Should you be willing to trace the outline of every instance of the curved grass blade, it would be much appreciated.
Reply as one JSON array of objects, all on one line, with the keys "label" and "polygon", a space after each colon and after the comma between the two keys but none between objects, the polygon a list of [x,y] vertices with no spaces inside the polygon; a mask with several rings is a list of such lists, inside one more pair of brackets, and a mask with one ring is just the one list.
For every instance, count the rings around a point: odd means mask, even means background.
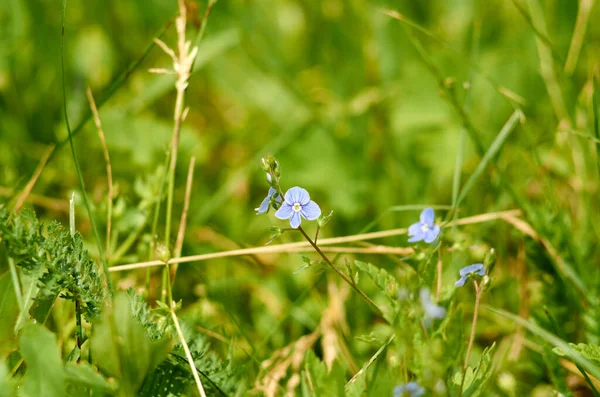
[{"label": "curved grass blade", "polygon": [[98,251],[100,256],[108,288],[112,296],[114,296],[114,289],[111,281],[107,263],[102,246],[101,240],[97,228],[93,213],[91,209],[85,189],[85,185],[77,156],[75,150],[67,112],[67,105],[65,75],[64,56],[65,18],[67,0],[63,0],[62,11],[61,51],[61,68],[64,116],[68,134],[69,142],[83,198],[92,227],[96,242]]},{"label": "curved grass blade", "polygon": [[514,129],[519,121],[524,117],[521,111],[518,109],[514,111],[509,119],[503,127],[484,155],[481,161],[473,173],[466,182],[458,197],[455,206],[458,207],[472,188],[477,180],[502,147],[510,134]]},{"label": "curved grass blade", "polygon": [[600,380],[600,368],[584,357],[574,349],[569,346],[569,344],[560,338],[537,325],[512,313],[503,310],[490,307],[486,307],[486,309],[499,316],[514,322],[522,326],[532,333],[551,345],[559,348],[571,357],[574,362],[594,377]]}]

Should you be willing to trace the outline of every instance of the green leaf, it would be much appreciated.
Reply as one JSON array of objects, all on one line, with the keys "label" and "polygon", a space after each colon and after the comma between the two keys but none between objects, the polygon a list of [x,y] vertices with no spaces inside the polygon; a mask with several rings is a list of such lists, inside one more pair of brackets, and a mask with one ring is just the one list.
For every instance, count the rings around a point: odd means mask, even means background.
[{"label": "green leaf", "polygon": [[[581,356],[595,363],[596,364],[600,364],[600,346],[596,345],[580,343],[579,344],[569,343],[570,347],[581,354]],[[559,347],[555,347],[552,351],[556,354],[563,357],[570,357],[570,354]]]},{"label": "green leaf", "polygon": [[82,387],[86,390],[92,390],[104,393],[113,394],[116,390],[116,384],[110,382],[99,373],[96,369],[86,362],[79,363],[68,363],[65,367],[66,380],[71,392],[71,388]]},{"label": "green leaf", "polygon": [[126,293],[120,293],[115,299],[113,308],[107,307],[100,321],[95,324],[94,331],[91,337],[91,346],[95,359],[99,366],[105,373],[118,379],[124,395],[134,395],[142,384],[147,373],[157,366],[167,355],[170,349],[170,341],[167,337],[152,341],[144,328],[136,319],[132,313],[130,301]]},{"label": "green leaf", "polygon": [[58,346],[55,335],[41,325],[35,324],[28,324],[23,329],[20,339],[20,351],[27,367],[27,371],[21,388],[22,392],[21,396],[34,397],[62,397],[66,394],[65,381],[65,376]]},{"label": "green leaf", "polygon": [[0,397],[11,397],[16,396],[16,383],[9,377],[8,370],[4,361],[0,361]]},{"label": "green leaf", "polygon": [[303,379],[304,387],[303,385],[304,390],[308,390],[307,396],[336,396],[335,392],[338,388],[332,382],[328,375],[327,367],[323,362],[318,359],[313,351],[309,349],[306,353],[304,362],[305,366],[305,371]]},{"label": "green leaf", "polygon": [[346,397],[363,397],[364,393],[366,389],[366,384],[367,376],[366,369],[361,369],[357,375],[350,380],[346,385],[344,390]]},{"label": "green leaf", "polygon": [[[476,397],[481,395],[485,396],[487,394],[483,394],[485,384],[492,374],[491,356],[495,346],[495,342],[491,347],[485,348],[482,354],[479,363],[476,368],[468,367],[465,374],[465,378],[462,395],[464,397]],[[463,372],[461,371],[455,373],[452,380],[453,391],[457,391],[461,387]]]},{"label": "green leaf", "polygon": [[519,121],[524,117],[521,111],[516,109],[496,137],[475,170],[465,184],[459,195],[455,206],[458,207],[467,195],[478,179],[479,179],[489,163],[493,161],[494,158],[503,146],[510,134],[514,129]]},{"label": "green leaf", "polygon": [[378,288],[383,292],[387,299],[390,306],[382,308],[387,321],[393,321],[396,315],[398,307],[397,291],[398,287],[396,279],[385,270],[386,269],[376,267],[370,263],[359,261],[355,261],[355,266],[361,271],[368,275],[375,283]]},{"label": "green leaf", "polygon": [[7,273],[0,278],[0,319],[2,319],[0,322],[0,358],[4,357],[9,352],[13,349],[15,342],[14,327],[19,314],[19,308],[17,302],[13,284],[9,273]]}]

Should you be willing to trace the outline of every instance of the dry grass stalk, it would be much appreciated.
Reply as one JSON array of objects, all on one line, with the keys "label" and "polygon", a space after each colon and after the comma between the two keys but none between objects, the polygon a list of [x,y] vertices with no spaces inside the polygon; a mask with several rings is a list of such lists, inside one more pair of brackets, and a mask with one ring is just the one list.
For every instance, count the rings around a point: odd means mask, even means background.
[{"label": "dry grass stalk", "polygon": [[344,304],[349,295],[350,290],[345,283],[339,289],[333,280],[328,280],[328,289],[329,301],[328,306],[323,312],[320,324],[322,331],[322,336],[321,343],[323,354],[323,360],[330,372],[334,362],[341,350],[341,345],[345,342],[339,336],[339,331],[349,335],[349,329],[346,320]]},{"label": "dry grass stalk", "polygon": [[90,87],[88,87],[87,92],[88,101],[89,101],[94,120],[103,149],[103,153],[106,165],[108,189],[107,200],[107,220],[106,243],[106,252],[105,252],[107,260],[110,258],[110,248],[112,221],[113,195],[113,185],[112,170],[110,158],[98,110],[95,103],[92,92]]},{"label": "dry grass stalk", "polygon": [[197,52],[197,47],[191,48],[191,41],[187,40],[185,35],[186,31],[187,9],[184,0],[178,0],[179,11],[179,15],[176,19],[177,41],[177,52],[170,48],[158,38],[155,39],[156,44],[167,54],[172,58],[172,71],[163,68],[151,69],[150,72],[161,74],[174,74],[176,78],[175,83],[176,93],[176,97],[174,113],[174,125],[171,143],[168,187],[167,210],[167,221],[165,233],[165,243],[169,245],[173,202],[174,180],[181,126],[187,112],[184,108],[184,97],[185,91],[188,86],[188,81]]},{"label": "dry grass stalk", "polygon": [[288,381],[287,388],[289,394],[290,388],[292,393],[299,384],[299,372],[306,353],[316,342],[320,334],[320,329],[316,328],[311,334],[304,335],[296,341],[274,352],[272,356],[261,364],[260,371],[255,386],[255,391],[264,393],[264,397],[275,397],[280,387],[280,381],[288,374],[288,369],[292,369],[293,373]]},{"label": "dry grass stalk", "polygon": [[29,195],[38,179],[48,160],[55,148],[53,144],[48,147],[46,151],[40,160],[36,169],[30,180],[28,182],[20,196],[18,198],[13,210],[14,213],[18,212]]},{"label": "dry grass stalk", "polygon": [[[185,195],[184,204],[179,227],[178,234],[174,250],[174,257],[180,257],[186,228],[187,220],[187,215],[188,213],[192,187],[195,161],[195,157],[192,156],[189,166],[188,171]],[[176,275],[178,264],[173,264],[170,269],[171,272],[170,277],[172,283],[173,283]]]},{"label": "dry grass stalk", "polygon": [[[324,247],[322,246],[344,243],[355,242],[386,237],[402,235],[407,233],[407,228],[401,228],[391,230],[332,238],[321,239],[319,242],[320,249],[324,252],[359,253],[380,254],[394,254],[405,255],[413,252],[412,248],[400,247],[387,247],[383,250],[379,248],[331,247]],[[197,255],[171,259],[168,263],[185,263],[227,257],[261,254],[265,253],[298,252],[313,251],[307,247],[311,245],[305,241],[293,243],[250,248]],[[484,214],[459,219],[455,222],[450,222],[445,226],[475,224],[500,219],[507,221],[515,219],[521,214],[521,210],[510,210],[500,212]],[[156,261],[141,262],[137,263],[111,267],[109,271],[114,272],[165,265],[162,261],[154,260]]]},{"label": "dry grass stalk", "polygon": [[[34,205],[46,208],[50,210],[62,212],[69,212],[69,204],[68,200],[61,199],[57,199],[40,195],[29,193],[24,201],[32,203]],[[0,197],[12,197],[14,193],[14,189],[3,186],[0,186]]]}]

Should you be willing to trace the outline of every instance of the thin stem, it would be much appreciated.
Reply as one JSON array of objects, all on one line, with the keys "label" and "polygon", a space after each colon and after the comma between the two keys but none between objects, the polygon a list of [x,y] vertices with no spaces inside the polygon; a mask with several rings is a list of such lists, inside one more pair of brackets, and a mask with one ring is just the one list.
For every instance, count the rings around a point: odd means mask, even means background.
[{"label": "thin stem", "polygon": [[474,340],[475,334],[478,315],[479,306],[482,290],[482,286],[475,281],[473,281],[475,288],[476,295],[475,298],[475,302],[473,318],[470,337],[467,349],[465,360],[465,369],[467,368]]},{"label": "thin stem", "polygon": [[192,356],[182,331],[177,317],[172,306],[170,313],[181,343],[183,347],[189,364],[191,369],[192,374],[201,397],[206,397],[206,395]]},{"label": "thin stem", "polygon": [[[83,335],[82,325],[81,318],[81,312],[80,301],[79,297],[76,297],[75,302],[76,324],[76,340],[77,346],[80,352],[78,357],[77,362],[79,362],[81,357],[81,350]],[[75,209],[74,200],[75,194],[73,193],[69,202],[70,208],[69,220],[70,228],[70,234],[72,239],[74,239],[76,231],[75,216]]]},{"label": "thin stem", "polygon": [[468,365],[475,334],[478,315],[479,305],[482,292],[482,285],[478,284],[476,280],[473,280],[474,285],[476,294],[475,298],[475,302],[473,318],[470,336],[464,363],[463,374],[461,384],[459,391],[458,397],[461,397],[465,381],[467,369],[468,369],[469,365]]},{"label": "thin stem", "polygon": [[348,284],[367,302],[380,314],[383,315],[383,313],[381,309],[347,276],[335,266],[317,245],[313,241],[303,229],[300,225],[298,229],[315,250],[330,267]]},{"label": "thin stem", "polygon": [[439,302],[442,284],[443,263],[442,262],[442,254],[441,243],[438,252],[437,271],[437,275],[436,296],[436,302]]},{"label": "thin stem", "polygon": [[81,350],[83,337],[82,322],[82,317],[81,313],[80,300],[77,298],[75,302],[76,320],[77,335],[76,339],[77,345],[80,351],[79,358],[78,356],[77,362],[79,362],[81,357]]},{"label": "thin stem", "polygon": [[[154,217],[152,224],[151,234],[151,238],[149,246],[149,252],[148,259],[150,260],[154,257],[155,253],[156,241],[156,232],[158,227],[158,223],[160,212],[164,189],[166,181],[166,175],[162,173],[160,188],[156,195],[157,199],[155,204]],[[149,266],[146,270],[146,288],[145,292],[148,299],[150,295],[151,272]],[[164,169],[166,169],[170,159],[170,152],[168,152],[165,158]]]}]

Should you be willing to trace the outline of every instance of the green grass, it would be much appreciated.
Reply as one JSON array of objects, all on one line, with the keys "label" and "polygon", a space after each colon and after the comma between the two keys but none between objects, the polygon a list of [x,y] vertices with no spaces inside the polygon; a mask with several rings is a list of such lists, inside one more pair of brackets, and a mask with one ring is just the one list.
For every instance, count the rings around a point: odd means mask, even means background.
[{"label": "green grass", "polygon": [[[0,204],[0,289],[0,389],[11,395],[65,395],[163,395],[165,387],[176,395],[282,395],[289,388],[297,395],[392,396],[394,387],[416,380],[433,396],[538,396],[557,391],[566,395],[597,395],[600,377],[598,303],[600,144],[599,120],[600,16],[597,2],[526,0],[480,2],[344,1],[224,2],[188,2],[186,38],[198,48],[182,105],[190,108],[182,122],[170,213],[166,178],[176,98],[175,76],[150,73],[149,68],[172,68],[172,61],[153,40],[157,37],[172,48],[177,48],[177,1],[71,2],[60,5],[37,1],[14,0],[0,6]],[[271,152],[281,166],[281,190],[301,185],[332,219],[318,231],[323,254],[344,275],[345,281],[313,250],[300,233],[286,230],[265,249],[241,256],[236,250],[264,246],[287,222],[253,212],[268,190],[260,160]],[[115,272],[110,267],[156,260],[155,242],[165,241],[173,253],[185,197],[187,167],[192,156],[196,158],[182,257],[232,251],[197,261],[182,259],[175,274],[160,266]],[[111,160],[115,193],[110,241],[105,241],[108,210],[106,164],[85,93],[89,85],[96,97]],[[485,262],[490,279],[479,280],[484,289],[468,364],[464,362],[474,316],[474,286],[453,287],[462,266]],[[433,207],[442,230],[440,245],[407,243],[406,230],[426,207]],[[50,144],[57,145],[24,204],[36,212],[10,213]],[[428,327],[418,295],[426,286],[447,314]],[[50,222],[69,223],[68,199],[75,190],[76,238]],[[318,223],[304,221],[302,227],[313,240]],[[377,239],[362,233],[395,230]],[[75,318],[84,314],[82,335]],[[325,239],[350,236],[332,244]]]}]

